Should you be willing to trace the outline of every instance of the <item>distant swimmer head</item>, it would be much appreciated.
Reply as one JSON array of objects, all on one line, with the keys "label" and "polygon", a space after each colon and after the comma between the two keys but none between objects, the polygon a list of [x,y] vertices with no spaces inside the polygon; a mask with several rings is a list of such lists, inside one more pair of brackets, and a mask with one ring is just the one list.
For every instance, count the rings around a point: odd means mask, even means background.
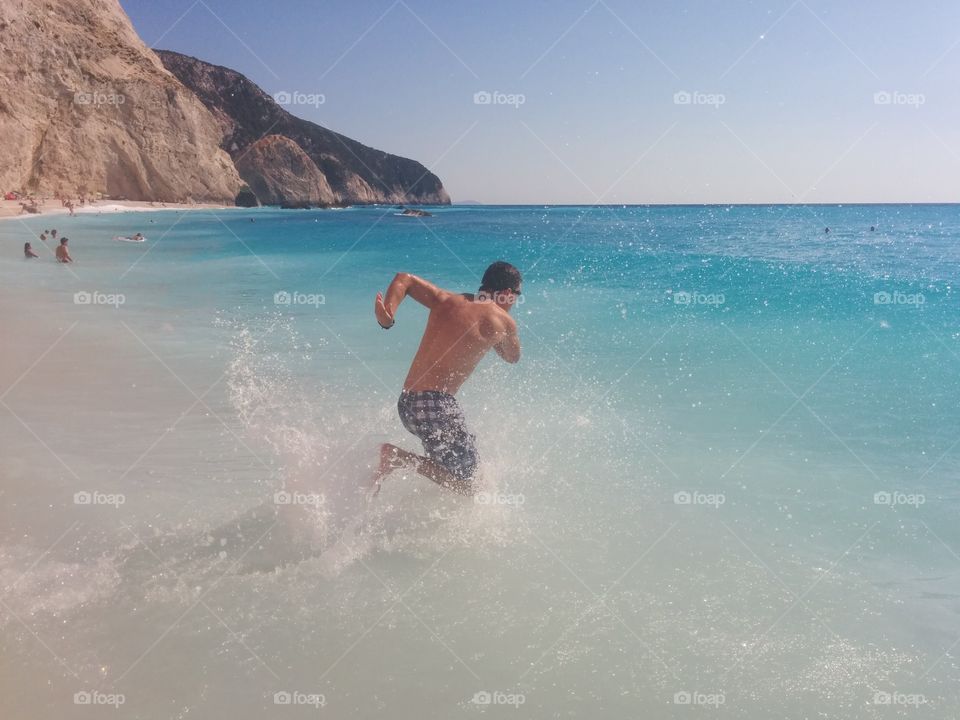
[{"label": "distant swimmer head", "polygon": [[521,293],[522,277],[520,272],[514,265],[501,260],[492,263],[484,272],[478,294],[482,298],[489,295],[500,306],[509,311]]},{"label": "distant swimmer head", "polygon": [[829,233],[830,232],[830,228],[829,227],[825,227],[824,230],[825,233]]}]

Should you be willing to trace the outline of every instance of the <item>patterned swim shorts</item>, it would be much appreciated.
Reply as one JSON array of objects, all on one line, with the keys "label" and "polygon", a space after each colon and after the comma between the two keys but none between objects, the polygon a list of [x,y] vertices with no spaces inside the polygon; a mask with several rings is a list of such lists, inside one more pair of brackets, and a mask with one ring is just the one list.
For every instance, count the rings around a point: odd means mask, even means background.
[{"label": "patterned swim shorts", "polygon": [[454,395],[438,391],[425,391],[413,392],[403,391],[398,402],[398,411],[404,427],[421,440],[428,458],[447,469],[457,480],[467,482],[472,479],[477,468],[478,459],[474,436],[467,431],[463,413]]}]

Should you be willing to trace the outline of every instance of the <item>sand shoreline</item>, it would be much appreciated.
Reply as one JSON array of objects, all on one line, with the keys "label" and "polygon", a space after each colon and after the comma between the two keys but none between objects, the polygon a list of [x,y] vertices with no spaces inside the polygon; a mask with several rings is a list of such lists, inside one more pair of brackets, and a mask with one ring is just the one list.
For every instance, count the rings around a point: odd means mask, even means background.
[{"label": "sand shoreline", "polygon": [[[94,202],[75,207],[75,215],[109,214],[171,210],[193,210],[216,209],[222,210],[231,209],[236,206],[213,203],[153,203],[146,201],[111,201]],[[69,216],[69,210],[56,199],[47,199],[36,203],[41,213],[27,213],[22,211],[19,200],[0,200],[0,221],[10,219],[24,219],[45,216]]]}]

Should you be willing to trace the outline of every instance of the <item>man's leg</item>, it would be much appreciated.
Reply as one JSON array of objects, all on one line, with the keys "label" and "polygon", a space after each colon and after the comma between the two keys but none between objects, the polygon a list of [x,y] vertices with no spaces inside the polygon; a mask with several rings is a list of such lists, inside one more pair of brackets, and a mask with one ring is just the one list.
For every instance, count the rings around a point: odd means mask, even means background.
[{"label": "man's leg", "polygon": [[381,479],[394,470],[402,468],[411,468],[421,475],[443,487],[465,495],[473,494],[471,484],[458,479],[447,469],[430,459],[395,446],[389,443],[383,443],[380,449],[380,462],[374,478],[375,492],[379,492]]}]

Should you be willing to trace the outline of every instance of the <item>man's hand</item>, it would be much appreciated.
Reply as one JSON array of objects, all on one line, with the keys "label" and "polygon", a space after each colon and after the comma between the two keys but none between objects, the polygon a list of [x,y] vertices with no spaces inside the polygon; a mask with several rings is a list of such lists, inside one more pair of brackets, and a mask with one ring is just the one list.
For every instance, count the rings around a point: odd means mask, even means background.
[{"label": "man's hand", "polygon": [[388,311],[385,305],[382,293],[378,292],[376,296],[375,305],[375,314],[377,321],[383,329],[389,329],[395,322],[393,315]]}]

